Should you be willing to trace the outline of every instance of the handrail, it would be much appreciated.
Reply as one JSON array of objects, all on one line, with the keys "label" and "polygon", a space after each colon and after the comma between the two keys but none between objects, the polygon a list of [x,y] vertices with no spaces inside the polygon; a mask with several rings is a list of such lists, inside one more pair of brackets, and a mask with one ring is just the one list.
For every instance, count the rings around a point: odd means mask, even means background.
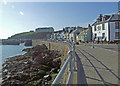
[{"label": "handrail", "polygon": [[67,67],[67,66],[69,62],[69,75],[67,83],[69,85],[70,83],[71,85],[73,81],[73,77],[74,65],[74,57],[75,49],[75,45],[73,44],[72,46],[69,42],[69,44],[71,47],[71,51],[68,53],[69,55],[66,61],[62,67],[60,71],[56,77],[52,84],[52,86],[56,86],[55,85],[60,83],[58,82],[60,82],[65,71]]}]

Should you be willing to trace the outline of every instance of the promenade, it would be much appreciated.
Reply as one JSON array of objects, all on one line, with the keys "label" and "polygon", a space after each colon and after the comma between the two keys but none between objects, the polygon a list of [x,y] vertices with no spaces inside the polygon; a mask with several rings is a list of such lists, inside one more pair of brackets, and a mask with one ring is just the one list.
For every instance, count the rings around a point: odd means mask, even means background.
[{"label": "promenade", "polygon": [[[84,71],[80,71],[74,74],[74,84],[80,83],[81,81],[76,77],[83,77],[83,78],[85,77],[88,85],[91,84],[118,84],[118,81],[120,81],[120,76],[118,76],[118,56],[117,45],[113,45],[111,46],[115,46],[113,47],[117,49],[108,48],[106,49],[105,45],[103,45],[105,47],[100,47],[101,45],[95,45],[95,49],[94,47],[93,49],[91,45],[87,45],[79,44],[81,45],[76,45],[76,52],[79,57],[83,67]],[[84,76],[78,75],[79,72],[84,72],[83,75],[86,75]],[[79,65],[77,61],[76,64],[78,64]]]}]

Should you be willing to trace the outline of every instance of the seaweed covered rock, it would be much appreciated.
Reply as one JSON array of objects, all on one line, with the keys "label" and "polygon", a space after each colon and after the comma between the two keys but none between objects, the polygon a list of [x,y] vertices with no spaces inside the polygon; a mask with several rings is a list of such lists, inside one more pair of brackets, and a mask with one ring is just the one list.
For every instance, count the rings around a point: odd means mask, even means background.
[{"label": "seaweed covered rock", "polygon": [[23,55],[21,55],[13,57],[6,59],[2,66],[3,66],[2,74],[3,80],[2,86],[9,85],[9,86],[12,85],[19,84],[28,85],[32,85],[32,86],[36,85],[40,85],[51,84],[52,82],[52,78],[51,74],[56,73],[57,73],[60,68],[61,62],[61,58],[60,58],[61,56],[59,52],[54,50],[48,50],[48,48],[43,44],[44,45],[39,45],[35,46],[32,48],[24,49],[23,51],[27,52]]}]

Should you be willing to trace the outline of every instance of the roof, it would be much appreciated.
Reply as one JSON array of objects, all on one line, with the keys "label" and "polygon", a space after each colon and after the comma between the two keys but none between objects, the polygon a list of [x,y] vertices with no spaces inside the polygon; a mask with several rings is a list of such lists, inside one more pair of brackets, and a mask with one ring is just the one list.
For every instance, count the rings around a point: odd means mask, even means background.
[{"label": "roof", "polygon": [[60,31],[54,31],[54,33],[56,33],[60,32],[60,33],[64,31],[62,30],[58,30]]},{"label": "roof", "polygon": [[[95,21],[92,25],[92,26],[105,23],[105,22],[116,21],[120,21],[120,15],[118,14],[113,14],[111,15],[103,15],[105,16],[101,17],[105,19],[101,21]],[[99,19],[99,18],[98,17],[98,19]]]},{"label": "roof", "polygon": [[116,14],[114,14],[114,16],[113,14],[110,20],[110,21],[115,20],[120,20],[120,15]]}]

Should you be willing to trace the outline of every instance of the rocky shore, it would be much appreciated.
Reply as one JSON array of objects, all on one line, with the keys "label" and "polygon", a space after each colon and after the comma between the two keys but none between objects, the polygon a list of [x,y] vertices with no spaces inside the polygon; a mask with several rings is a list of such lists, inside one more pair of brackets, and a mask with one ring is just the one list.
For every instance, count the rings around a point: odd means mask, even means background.
[{"label": "rocky shore", "polygon": [[2,66],[3,66],[2,75],[3,79],[2,84],[2,86],[7,86],[5,85],[9,86],[18,84],[25,85],[33,85],[31,86],[37,85],[41,85],[39,86],[44,85],[51,84],[55,77],[59,71],[61,64],[61,53],[60,55],[59,51],[55,50],[49,50],[46,46],[46,45],[42,44],[44,45],[39,45],[32,47],[34,48],[29,48],[22,50],[26,52],[26,54],[13,57],[6,59]]}]

